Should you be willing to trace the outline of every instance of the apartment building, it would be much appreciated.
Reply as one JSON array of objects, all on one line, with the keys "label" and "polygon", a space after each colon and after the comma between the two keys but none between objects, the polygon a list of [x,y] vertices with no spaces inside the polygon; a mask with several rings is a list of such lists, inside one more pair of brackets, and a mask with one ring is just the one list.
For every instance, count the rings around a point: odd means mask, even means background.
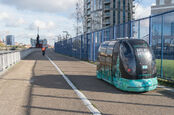
[{"label": "apartment building", "polygon": [[151,14],[154,15],[162,13],[169,11],[174,10],[174,0],[156,0],[156,5],[152,6],[151,9]]},{"label": "apartment building", "polygon": [[14,35],[7,35],[6,38],[6,45],[15,45],[15,39]]},{"label": "apartment building", "polygon": [[125,23],[133,19],[133,13],[134,15],[133,8],[134,7],[133,2],[135,0],[85,0],[84,3],[84,11],[85,17],[84,28],[84,32],[88,33],[89,32],[95,31],[100,29],[109,27],[110,26],[117,25],[123,23]]}]

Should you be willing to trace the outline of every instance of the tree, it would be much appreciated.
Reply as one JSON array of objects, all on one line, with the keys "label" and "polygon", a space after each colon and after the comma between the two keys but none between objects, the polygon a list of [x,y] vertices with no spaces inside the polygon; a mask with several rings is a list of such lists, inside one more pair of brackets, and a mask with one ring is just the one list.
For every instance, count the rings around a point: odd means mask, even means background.
[{"label": "tree", "polygon": [[2,43],[0,43],[0,47],[4,47],[6,46]]}]

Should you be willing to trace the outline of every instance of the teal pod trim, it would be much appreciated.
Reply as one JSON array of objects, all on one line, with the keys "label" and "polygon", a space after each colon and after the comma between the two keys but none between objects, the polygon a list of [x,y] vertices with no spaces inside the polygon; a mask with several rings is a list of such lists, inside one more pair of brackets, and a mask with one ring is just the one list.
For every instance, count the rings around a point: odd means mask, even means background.
[{"label": "teal pod trim", "polygon": [[153,78],[145,79],[141,79],[131,80],[119,77],[116,77],[106,76],[107,74],[107,72],[104,74],[100,71],[101,72],[97,71],[97,77],[98,79],[102,79],[107,82],[114,85],[117,88],[124,91],[137,92],[144,92],[153,90],[157,88],[158,84],[157,77]]},{"label": "teal pod trim", "polygon": [[114,78],[113,82],[114,86],[115,86],[119,89],[123,90],[124,91],[139,92],[144,92],[153,90],[157,88],[158,84],[157,77],[154,78],[144,79],[130,80],[122,78]]}]

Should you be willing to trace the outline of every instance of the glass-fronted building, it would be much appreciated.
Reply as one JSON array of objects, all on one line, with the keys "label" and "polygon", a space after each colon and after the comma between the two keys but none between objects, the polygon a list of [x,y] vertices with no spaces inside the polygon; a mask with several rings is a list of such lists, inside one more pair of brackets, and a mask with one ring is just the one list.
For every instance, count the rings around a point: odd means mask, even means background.
[{"label": "glass-fronted building", "polygon": [[15,39],[13,35],[7,35],[6,38],[6,45],[15,45]]},{"label": "glass-fronted building", "polygon": [[110,26],[116,25],[120,24],[125,23],[133,19],[133,6],[134,8],[133,1],[135,0],[85,0],[84,3],[84,11],[85,17],[84,28],[84,32],[86,33],[94,31],[101,29],[106,28]]}]

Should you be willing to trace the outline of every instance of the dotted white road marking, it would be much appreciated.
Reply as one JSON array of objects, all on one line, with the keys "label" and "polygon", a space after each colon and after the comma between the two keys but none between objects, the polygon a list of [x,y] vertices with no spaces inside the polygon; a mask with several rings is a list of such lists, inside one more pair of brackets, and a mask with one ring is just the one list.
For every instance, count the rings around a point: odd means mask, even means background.
[{"label": "dotted white road marking", "polygon": [[86,107],[94,114],[92,115],[101,115],[101,112],[100,114],[99,110],[96,109],[87,98],[84,94],[77,89],[73,83],[69,80],[67,76],[64,75],[64,74],[56,64],[46,55],[46,56],[48,59],[53,65],[56,69],[62,76],[66,81],[72,88],[74,91],[83,102]]}]

